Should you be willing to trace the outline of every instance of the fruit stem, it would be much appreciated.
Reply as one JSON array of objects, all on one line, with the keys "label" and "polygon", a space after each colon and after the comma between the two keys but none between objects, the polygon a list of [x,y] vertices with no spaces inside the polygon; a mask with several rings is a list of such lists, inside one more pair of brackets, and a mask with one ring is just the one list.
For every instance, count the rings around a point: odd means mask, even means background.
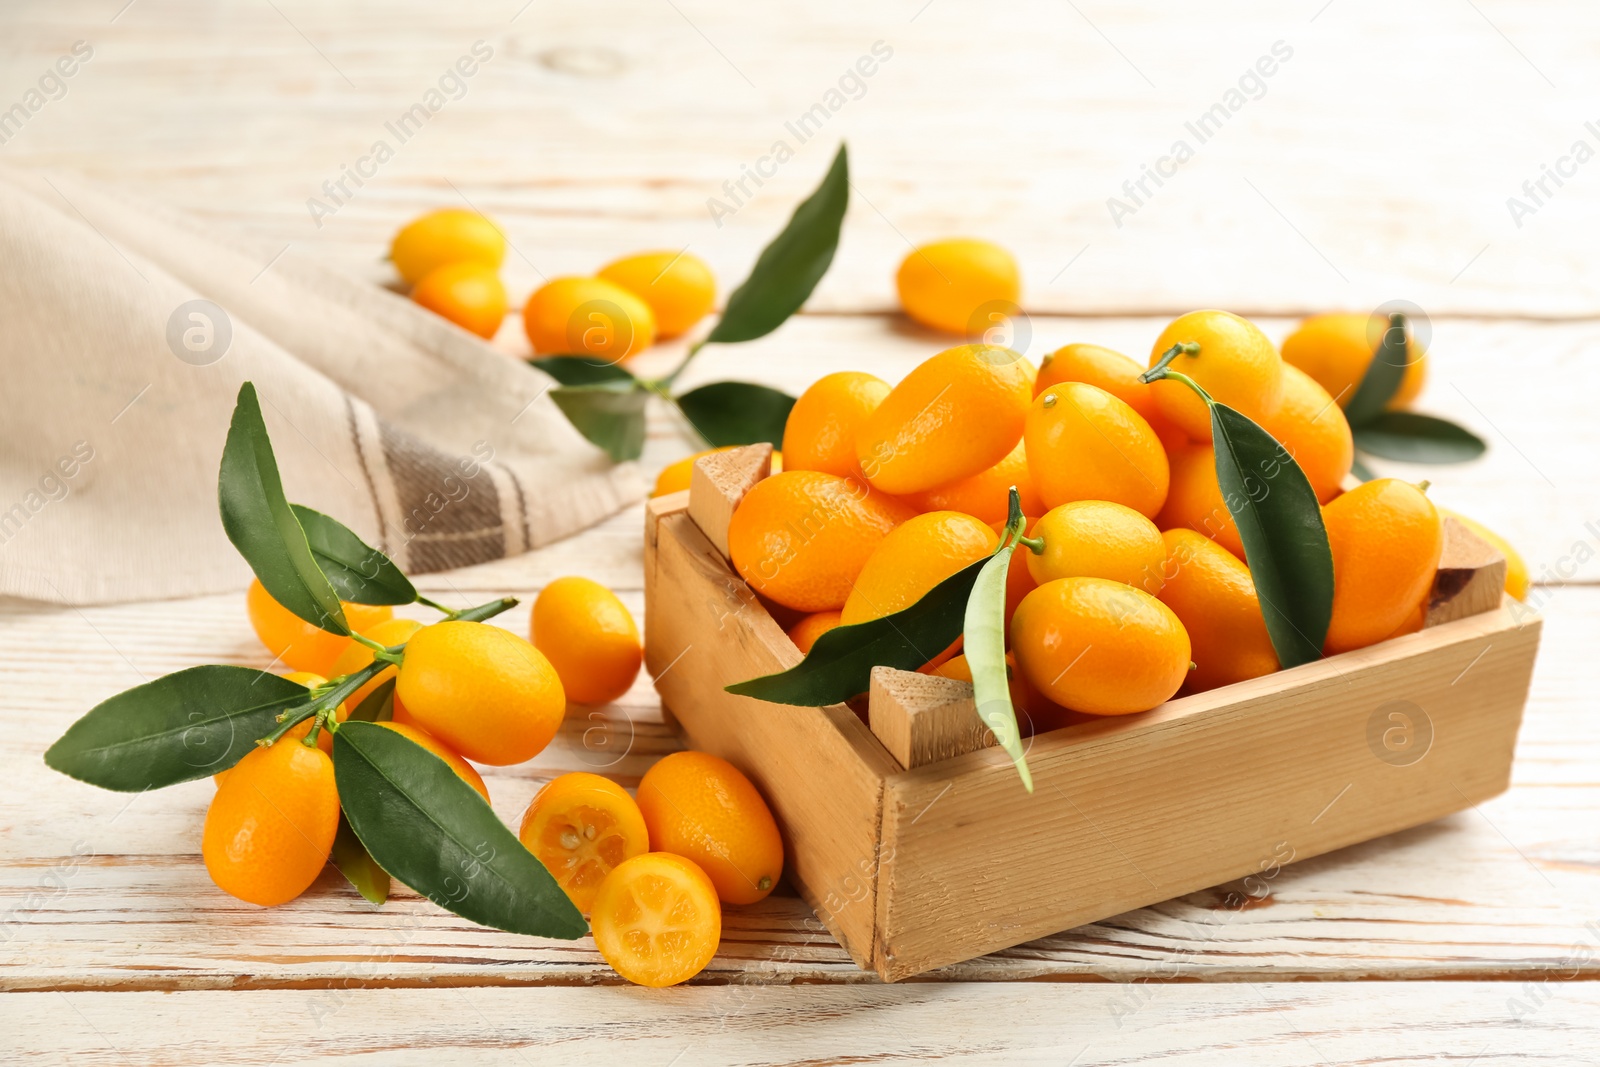
[{"label": "fruit stem", "polygon": [[417,597],[417,602],[425,606],[433,608],[445,614],[448,618],[453,619],[457,617],[460,613],[441,604],[429,598],[423,596],[419,594]]},{"label": "fruit stem", "polygon": [[379,659],[391,664],[400,664],[402,657],[399,653],[393,652],[387,647],[378,642],[359,633],[351,632],[352,639],[372,651],[375,659]]},{"label": "fruit stem", "polygon": [[1417,489],[1424,494],[1426,494],[1431,485],[1431,481],[1426,479],[1416,483]]},{"label": "fruit stem", "polygon": [[1168,369],[1163,369],[1155,380],[1170,379],[1183,383],[1192,389],[1210,407],[1216,403],[1207,391],[1188,375]]},{"label": "fruit stem", "polygon": [[652,381],[645,382],[646,387],[666,398],[670,399],[670,389],[677,379],[706,343],[704,339],[691,345],[682,361],[675,368],[662,378]]},{"label": "fruit stem", "polygon": [[1139,376],[1139,381],[1147,384],[1166,376],[1165,370],[1180,354],[1193,356],[1200,352],[1200,345],[1195,342],[1178,342],[1169,348],[1151,368]]},{"label": "fruit stem", "polygon": [[[514,607],[519,603],[516,597],[507,597],[465,609],[456,613],[455,618],[458,621],[482,622]],[[395,650],[401,650],[405,646],[395,646]]]},{"label": "fruit stem", "polygon": [[1017,539],[1017,543],[1026,547],[1036,555],[1042,555],[1045,549],[1045,542],[1043,538],[1019,536]]}]

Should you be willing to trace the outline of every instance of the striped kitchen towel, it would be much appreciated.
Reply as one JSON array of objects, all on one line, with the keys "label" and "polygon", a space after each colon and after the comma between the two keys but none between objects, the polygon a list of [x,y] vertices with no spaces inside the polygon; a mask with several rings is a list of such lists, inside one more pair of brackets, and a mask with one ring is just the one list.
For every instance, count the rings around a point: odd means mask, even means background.
[{"label": "striped kitchen towel", "polygon": [[527,551],[590,526],[644,495],[632,464],[614,465],[571,427],[548,395],[550,379],[388,290],[328,270],[294,248],[257,247],[182,212],[139,201],[115,189],[67,176],[0,170],[0,594],[70,604],[188,596],[243,588],[251,573],[224,536],[217,512],[217,468],[236,393],[245,379],[256,384],[289,499],[336,517],[415,574],[457,567]]}]

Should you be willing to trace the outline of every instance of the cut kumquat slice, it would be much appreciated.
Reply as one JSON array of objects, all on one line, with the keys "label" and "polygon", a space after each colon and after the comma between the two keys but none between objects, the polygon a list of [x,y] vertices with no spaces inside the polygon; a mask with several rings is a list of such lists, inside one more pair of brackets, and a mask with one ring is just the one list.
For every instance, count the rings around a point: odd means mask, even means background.
[{"label": "cut kumquat slice", "polygon": [[599,775],[576,771],[559,776],[541,789],[526,811],[519,833],[520,840],[543,863],[579,910],[588,913],[603,880],[618,864],[649,851],[646,823],[634,799],[619,785]]},{"label": "cut kumquat slice", "polygon": [[649,853],[627,860],[610,873],[600,887],[593,904],[590,928],[600,954],[622,977],[636,984],[658,988],[678,984],[700,972],[715,955],[721,936],[721,908],[709,877],[691,860],[664,853]]}]

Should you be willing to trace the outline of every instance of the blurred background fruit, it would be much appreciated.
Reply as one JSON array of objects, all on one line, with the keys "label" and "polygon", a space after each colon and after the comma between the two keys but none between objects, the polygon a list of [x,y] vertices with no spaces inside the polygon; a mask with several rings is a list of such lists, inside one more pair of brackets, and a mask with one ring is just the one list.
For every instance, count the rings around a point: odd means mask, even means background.
[{"label": "blurred background fruit", "polygon": [[492,339],[498,331],[506,316],[508,305],[505,289],[494,268],[472,261],[460,261],[439,266],[426,274],[416,283],[410,294],[413,301],[431,310],[466,330],[486,339]]},{"label": "blurred background fruit", "polygon": [[904,257],[895,279],[901,306],[912,319],[936,330],[959,335],[981,334],[991,324],[974,322],[975,314],[988,303],[1005,303],[1015,308],[1020,298],[1020,271],[1010,252],[982,239],[952,238],[923,245]]},{"label": "blurred background fruit", "polygon": [[649,348],[655,338],[656,326],[652,309],[634,293],[611,281],[599,278],[566,277],[550,280],[530,295],[523,309],[524,329],[536,354],[566,354],[585,355],[613,363],[621,362]]},{"label": "blurred background fruit", "polygon": [[401,277],[409,285],[414,285],[426,275],[441,266],[465,261],[477,263],[492,270],[498,270],[504,258],[506,241],[503,233],[491,220],[476,212],[463,209],[442,209],[421,216],[402,228],[392,240],[390,258]]},{"label": "blurred background fruit", "polygon": [[598,276],[631,292],[649,306],[654,316],[657,336],[664,339],[676,337],[692,329],[711,309],[715,300],[716,284],[710,268],[699,258],[687,252],[658,251],[635,254],[614,261],[597,272]]}]

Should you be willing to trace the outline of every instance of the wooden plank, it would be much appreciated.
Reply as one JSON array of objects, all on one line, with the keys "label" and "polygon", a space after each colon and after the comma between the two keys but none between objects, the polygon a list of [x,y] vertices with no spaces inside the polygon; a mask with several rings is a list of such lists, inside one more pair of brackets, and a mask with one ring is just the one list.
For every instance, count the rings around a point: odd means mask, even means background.
[{"label": "wooden plank", "polygon": [[773,448],[768,442],[706,455],[696,461],[692,469],[688,514],[725,559],[731,558],[728,540],[728,528],[734,512],[752,487],[770,474]]},{"label": "wooden plank", "polygon": [[[1593,314],[1600,309],[1600,269],[1584,238],[1600,225],[1600,188],[1584,171],[1559,185],[1544,176],[1583,138],[1594,9],[1577,3],[1475,12],[1472,5],[1397,5],[1293,14],[1247,0],[1179,9],[1152,1],[1082,8],[1030,0],[999,10],[955,2],[892,15],[846,0],[818,2],[804,34],[752,7],[510,6],[486,0],[404,8],[376,25],[352,7],[247,5],[198,19],[188,5],[142,3],[114,22],[91,0],[8,10],[8,100],[15,100],[77,40],[92,36],[95,58],[4,147],[8,164],[83,170],[244,228],[262,240],[264,261],[289,241],[376,276],[390,235],[406,218],[433,207],[474,205],[501,220],[516,247],[505,268],[516,302],[544,277],[587,273],[632,249],[693,247],[730,291],[819,176],[840,139],[851,142],[853,192],[844,248],[812,306],[848,312],[892,307],[892,272],[910,244],[968,232],[1008,244],[1021,260],[1028,311],[1230,308],[1241,311],[1372,306],[1403,294],[1434,313]],[[494,53],[413,139],[402,144],[387,128],[481,39]],[[916,136],[933,113],[953,129],[982,130],[982,151]],[[949,76],[981,54],[1008,57],[977,86]],[[1182,139],[1195,155],[1159,185],[1147,177]],[[1351,147],[1408,144],[1420,128],[1431,132],[1426,152],[1353,151]],[[216,153],[204,132],[221,128],[254,150]],[[835,98],[841,78],[864,58],[876,72]],[[1262,60],[1276,72],[1221,107]],[[1204,139],[1190,130],[1215,107],[1228,117]],[[1378,76],[1349,79],[1346,58],[1357,53]],[[803,139],[791,131],[806,114],[827,121]],[[395,157],[371,169],[372,144],[382,138]],[[364,157],[372,172],[357,183],[344,175]],[[796,156],[775,166],[775,140]],[[1546,182],[1535,201],[1522,184]]]},{"label": "wooden plank", "polygon": [[[1505,790],[1539,637],[1539,623],[1522,626],[1505,610],[1470,618],[1247,682],[1170,702],[1147,714],[1069,727],[1034,738],[1028,756],[1036,787],[1025,795],[1005,753],[989,749],[891,777],[885,788],[883,825],[885,861],[880,878],[878,971],[889,981],[1236,878],[1272,881],[1287,863],[1424,823],[1483,801]],[[1019,818],[1035,830],[1017,834]]]},{"label": "wooden plank", "polygon": [[993,736],[977,717],[971,684],[957,680],[875,666],[870,675],[869,726],[902,768],[911,769],[951,758],[994,744]]},{"label": "wooden plank", "polygon": [[820,709],[773,705],[726,693],[724,685],[787,668],[802,656],[686,512],[659,516],[646,622],[646,662],[663,700],[695,746],[728,759],[750,775],[772,807],[785,834],[785,872],[859,964],[870,967],[875,913],[873,905],[882,778],[899,768],[859,718],[844,704]]},{"label": "wooden plank", "polygon": [[1443,522],[1444,545],[1434,583],[1426,608],[1424,627],[1431,627],[1490,610],[1499,605],[1504,597],[1507,561],[1501,552],[1477,536],[1464,524],[1447,515]]},{"label": "wooden plank", "polygon": [[[303,899],[268,911],[231,900],[210,885],[198,858],[199,829],[212,788],[203,782],[134,797],[93,789],[48,771],[38,755],[87,706],[140,679],[212,659],[267,666],[234,595],[173,603],[42,610],[0,604],[0,682],[8,696],[0,759],[9,776],[0,807],[0,987],[10,989],[335,988],[392,984],[425,986],[617,982],[587,942],[548,942],[483,930],[406,893],[381,910],[366,905],[330,870]],[[935,972],[948,980],[1095,979],[1138,983],[1174,978],[1480,977],[1538,981],[1587,940],[1600,881],[1593,827],[1600,818],[1600,723],[1593,714],[1591,648],[1600,638],[1600,589],[1554,590],[1510,792],[1469,812],[1287,867],[1267,884],[1226,883]],[[723,947],[702,980],[739,983],[868,981],[803,901],[775,896],[759,906],[726,910]],[[632,787],[654,758],[680,744],[654,722],[654,695],[643,677],[622,704],[607,709],[616,733],[601,747],[585,744],[590,722],[569,722],[548,752],[524,767],[483,769],[498,813],[511,826],[542,783],[564,770],[599,770]],[[1600,978],[1600,965],[1591,959],[1580,973]],[[1005,833],[1036,833],[1026,820]],[[611,765],[618,739],[629,755]]]},{"label": "wooden plank", "polygon": [[1153,1063],[1229,1067],[1244,1062],[1300,1067],[1379,1063],[1422,1064],[1458,1057],[1479,1067],[1519,1067],[1531,1062],[1561,1067],[1591,1064],[1600,1040],[1600,983],[1564,981],[1567,971],[1554,969],[1526,986],[1472,982],[1394,983],[1103,985],[918,983],[872,987],[681,987],[669,990],[544,989],[347,990],[248,992],[14,994],[0,999],[0,1018],[15,1058],[96,1067],[157,1062],[175,1067],[371,1061],[406,1067],[427,1067],[438,1062],[552,1067],[593,1063],[690,1064],[718,1067],[893,1062],[963,1065],[1023,1064],[1116,1067]]}]

